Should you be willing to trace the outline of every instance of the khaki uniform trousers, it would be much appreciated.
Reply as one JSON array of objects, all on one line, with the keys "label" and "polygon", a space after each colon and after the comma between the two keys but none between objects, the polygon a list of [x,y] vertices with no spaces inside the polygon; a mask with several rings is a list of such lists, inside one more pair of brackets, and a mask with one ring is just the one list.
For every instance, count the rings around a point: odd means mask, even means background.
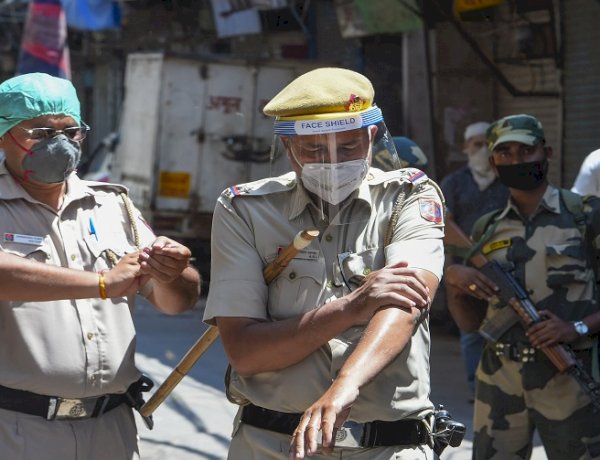
[{"label": "khaki uniform trousers", "polygon": [[137,444],[137,431],[133,413],[131,408],[124,404],[98,417],[72,421],[48,421],[38,416],[0,409],[0,459],[7,460],[140,460]]},{"label": "khaki uniform trousers", "polygon": [[[291,436],[286,435],[258,428],[241,423],[233,437],[229,449],[228,460],[288,460],[288,456]],[[311,460],[431,460],[435,458],[432,449],[426,445],[414,447],[400,447],[396,446],[369,448],[335,448],[332,454],[327,455],[317,453],[310,457]]]}]

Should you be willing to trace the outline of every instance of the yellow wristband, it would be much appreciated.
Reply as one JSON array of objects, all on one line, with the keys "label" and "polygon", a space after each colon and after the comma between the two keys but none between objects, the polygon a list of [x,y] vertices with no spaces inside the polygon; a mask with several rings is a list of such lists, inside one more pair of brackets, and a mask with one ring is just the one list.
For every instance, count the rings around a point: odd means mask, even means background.
[{"label": "yellow wristband", "polygon": [[107,299],[107,295],[104,277],[104,274],[101,272],[98,273],[99,281],[99,292],[100,296],[103,300]]}]

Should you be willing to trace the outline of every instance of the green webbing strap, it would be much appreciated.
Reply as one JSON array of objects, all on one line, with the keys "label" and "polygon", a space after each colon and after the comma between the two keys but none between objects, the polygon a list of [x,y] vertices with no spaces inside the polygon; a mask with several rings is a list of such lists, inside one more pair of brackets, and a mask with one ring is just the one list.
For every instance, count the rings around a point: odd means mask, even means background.
[{"label": "green webbing strap", "polygon": [[581,234],[584,241],[585,241],[586,231],[586,218],[585,214],[583,210],[583,205],[585,198],[569,190],[565,189],[560,189],[561,195],[566,207],[573,216],[577,227]]},{"label": "green webbing strap", "polygon": [[[473,239],[476,243],[471,247],[465,259],[468,260],[475,254],[480,251],[483,246],[492,235],[499,223],[499,221],[495,221],[489,226],[489,224],[502,209],[498,209],[484,215],[478,219],[474,225],[472,233]],[[482,236],[483,229],[485,231]]]},{"label": "green webbing strap", "polygon": [[445,254],[452,257],[456,257],[465,260],[467,260],[467,256],[469,256],[470,250],[470,248],[465,247],[461,247],[453,245],[444,245],[444,250]]}]

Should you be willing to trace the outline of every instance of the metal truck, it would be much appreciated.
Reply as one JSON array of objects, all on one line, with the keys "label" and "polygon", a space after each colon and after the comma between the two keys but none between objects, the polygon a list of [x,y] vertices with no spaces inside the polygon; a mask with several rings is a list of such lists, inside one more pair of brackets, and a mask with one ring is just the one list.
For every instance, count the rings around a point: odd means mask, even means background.
[{"label": "metal truck", "polygon": [[158,53],[139,53],[128,55],[125,79],[125,95],[118,136],[119,140],[112,159],[110,181],[124,184],[129,188],[131,197],[150,222],[156,233],[169,236],[188,245],[192,249],[198,267],[207,279],[210,256],[209,244],[212,213],[218,196],[228,186],[269,176],[271,170],[269,156],[272,134],[273,120],[263,115],[262,108],[282,88],[296,76],[310,69],[307,63],[290,62],[256,63],[185,58]]}]

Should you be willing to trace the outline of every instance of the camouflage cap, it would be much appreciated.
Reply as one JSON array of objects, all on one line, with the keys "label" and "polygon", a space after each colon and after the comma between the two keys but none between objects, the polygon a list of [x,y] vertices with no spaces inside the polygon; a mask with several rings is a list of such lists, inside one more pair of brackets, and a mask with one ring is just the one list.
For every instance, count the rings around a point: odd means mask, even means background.
[{"label": "camouflage cap", "polygon": [[357,72],[346,69],[325,67],[310,71],[298,77],[281,90],[264,108],[263,112],[269,116],[282,117],[295,117],[320,114],[351,112],[358,112],[369,108],[373,105],[374,89],[369,79]]},{"label": "camouflage cap", "polygon": [[531,115],[523,114],[515,115],[507,116],[492,123],[487,130],[486,135],[489,150],[492,151],[501,143],[512,141],[521,143],[532,146],[546,139],[541,122]]}]

